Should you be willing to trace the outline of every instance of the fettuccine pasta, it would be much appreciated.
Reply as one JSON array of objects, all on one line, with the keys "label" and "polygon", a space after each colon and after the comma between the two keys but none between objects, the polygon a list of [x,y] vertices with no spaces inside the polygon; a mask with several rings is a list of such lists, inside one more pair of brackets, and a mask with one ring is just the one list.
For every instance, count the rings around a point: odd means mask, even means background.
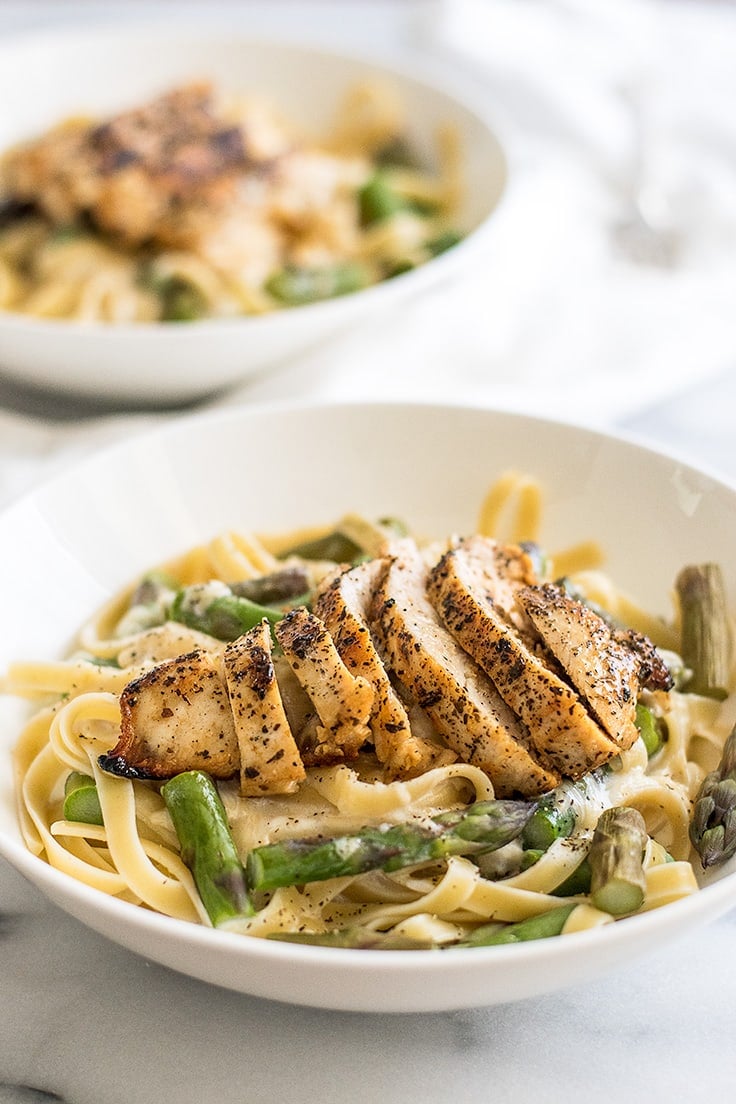
[{"label": "fettuccine pasta", "polygon": [[[219,926],[250,936],[353,940],[343,945],[432,948],[472,945],[477,932],[507,931],[513,925],[566,912],[555,934],[582,931],[670,903],[698,891],[698,863],[689,839],[693,802],[704,779],[717,764],[736,716],[733,681],[725,697],[689,692],[681,677],[669,689],[641,687],[637,704],[654,719],[661,738],[653,748],[639,729],[607,759],[567,775],[531,741],[536,764],[557,782],[548,790],[506,791],[505,775],[481,763],[442,723],[441,706],[418,693],[392,652],[375,593],[371,624],[401,706],[412,722],[404,736],[426,756],[421,767],[387,754],[376,734],[375,695],[365,722],[356,715],[334,724],[331,733],[362,732],[356,752],[327,751],[325,714],[308,710],[298,724],[286,677],[291,643],[282,626],[293,616],[329,619],[324,596],[384,559],[395,565],[412,545],[429,575],[468,548],[523,558],[541,551],[542,492],[533,478],[509,472],[495,484],[481,508],[476,537],[415,542],[391,520],[344,519],[344,525],[275,536],[233,531],[220,533],[120,592],[80,630],[77,650],[60,661],[17,661],[6,674],[4,691],[30,699],[35,708],[14,750],[20,824],[27,848],[54,867],[105,894],[183,921],[214,924],[167,800],[167,779],[200,772],[215,786],[235,849],[247,874],[251,855],[327,841],[346,854],[360,848],[361,833],[400,830],[436,833],[438,822],[489,806],[553,810],[567,818],[570,828],[541,844],[528,835],[530,821],[508,841],[488,850],[463,847],[393,867],[390,863],[264,889],[248,885],[249,907]],[[125,724],[144,725],[139,710],[152,684],[162,695],[156,710],[167,715],[166,681],[150,682],[192,657],[206,657],[215,680],[245,639],[274,632],[272,660],[296,747],[293,774],[282,780],[245,770],[248,749],[233,738],[235,765],[219,774],[213,749],[167,772],[166,762],[134,757],[135,741],[123,749]],[[535,595],[563,575],[580,604],[651,635],[669,670],[678,669],[681,626],[677,610],[666,620],[640,608],[603,572],[603,551],[592,542],[543,556]],[[604,812],[636,809],[646,829],[640,855],[643,895],[636,909],[607,912],[583,877]],[[209,614],[219,600],[250,602],[265,580],[281,580],[284,571],[299,574],[308,591],[258,605],[273,614],[242,633],[215,634]],[[84,778],[100,809],[97,821],[69,816],[69,776]],[[348,670],[349,647],[339,675],[352,693],[367,680]],[[313,707],[320,691],[303,682],[296,699]],[[325,639],[339,651],[346,642],[333,627]],[[558,659],[544,670],[561,677]],[[304,674],[295,660],[289,677]],[[231,681],[228,707],[237,708]],[[179,700],[193,692],[174,686]],[[332,686],[322,669],[321,689]]]}]

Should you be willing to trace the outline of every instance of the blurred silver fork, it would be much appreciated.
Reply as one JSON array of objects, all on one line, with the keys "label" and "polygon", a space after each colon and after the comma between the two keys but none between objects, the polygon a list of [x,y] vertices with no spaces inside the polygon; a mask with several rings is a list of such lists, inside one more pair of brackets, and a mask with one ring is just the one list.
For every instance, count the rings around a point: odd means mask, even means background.
[{"label": "blurred silver fork", "polygon": [[675,225],[665,190],[653,180],[651,169],[651,150],[652,134],[647,122],[640,91],[628,85],[621,93],[630,110],[633,133],[633,148],[629,178],[625,187],[624,209],[611,228],[613,240],[622,253],[634,263],[663,268],[673,268],[679,261],[683,242],[681,233]]}]

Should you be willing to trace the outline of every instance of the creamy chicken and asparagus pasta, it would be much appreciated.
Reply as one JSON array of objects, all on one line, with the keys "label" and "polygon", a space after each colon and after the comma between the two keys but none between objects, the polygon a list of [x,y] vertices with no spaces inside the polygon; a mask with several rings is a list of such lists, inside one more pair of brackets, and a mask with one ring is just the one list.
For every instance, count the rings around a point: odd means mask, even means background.
[{"label": "creamy chicken and asparagus pasta", "polygon": [[346,294],[390,278],[422,264],[459,242],[457,220],[462,190],[460,154],[456,132],[439,123],[432,166],[412,147],[404,106],[388,85],[359,84],[348,93],[327,135],[307,135],[257,96],[234,99],[202,81],[168,91],[152,101],[105,120],[73,118],[7,152],[0,162],[0,309],[38,317],[110,322],[180,321],[259,314]]},{"label": "creamy chicken and asparagus pasta", "polygon": [[[491,490],[475,532],[428,539],[411,534],[400,520],[348,516],[323,529],[278,537],[226,532],[138,579],[81,629],[75,651],[62,661],[16,662],[6,674],[4,690],[36,703],[15,752],[21,826],[27,848],[64,873],[116,898],[168,916],[250,936],[356,948],[454,950],[556,936],[615,922],[697,892],[702,868],[725,861],[736,851],[736,703],[732,664],[732,632],[720,568],[710,563],[685,565],[672,583],[673,607],[663,615],[646,612],[615,586],[594,543],[557,552],[541,545],[537,484],[508,475]],[[510,489],[527,495],[510,530],[499,511]]]}]

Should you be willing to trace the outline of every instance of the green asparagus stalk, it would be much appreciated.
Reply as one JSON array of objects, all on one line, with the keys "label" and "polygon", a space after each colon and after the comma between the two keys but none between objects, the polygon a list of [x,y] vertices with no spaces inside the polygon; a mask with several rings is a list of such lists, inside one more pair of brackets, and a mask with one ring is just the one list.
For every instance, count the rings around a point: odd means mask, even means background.
[{"label": "green asparagus stalk", "polygon": [[285,840],[256,848],[249,853],[246,862],[247,881],[251,890],[269,890],[281,886],[299,885],[344,876],[355,876],[370,870],[381,869],[389,872],[410,866],[455,855],[473,855],[498,849],[518,836],[535,810],[535,804],[521,801],[496,800],[477,803],[467,808],[440,815],[427,824],[407,823],[393,826],[366,827],[358,833],[331,839],[304,840],[298,839]]},{"label": "green asparagus stalk", "polygon": [[560,935],[568,918],[577,905],[573,903],[557,907],[546,912],[519,922],[499,926],[496,922],[480,927],[458,945],[462,947],[480,947],[515,943],[552,937]]},{"label": "green asparagus stalk", "polygon": [[681,652],[685,665],[693,673],[685,688],[690,692],[700,694],[721,700],[727,696],[733,650],[732,631],[729,617],[722,571],[717,564],[707,563],[684,567],[677,577],[675,585],[681,611]]},{"label": "green asparagus stalk", "polygon": [[664,741],[663,732],[663,722],[644,704],[639,702],[636,707],[635,722],[646,749],[648,757],[651,758],[662,746]]},{"label": "green asparagus stalk", "polygon": [[521,837],[521,842],[526,849],[534,851],[546,851],[556,839],[570,836],[575,827],[576,819],[574,811],[571,807],[561,808],[549,799],[542,799],[538,807],[524,828]]},{"label": "green asparagus stalk", "polygon": [[299,598],[308,592],[310,585],[309,575],[302,565],[294,565],[266,575],[230,584],[230,588],[236,596],[244,598],[261,605],[270,606],[278,605]]},{"label": "green asparagus stalk", "polygon": [[428,941],[422,941],[395,934],[369,931],[358,927],[318,933],[308,932],[276,932],[269,934],[268,939],[301,944],[367,950],[429,950],[435,945]]},{"label": "green asparagus stalk", "polygon": [[66,820],[98,825],[103,825],[103,818],[95,781],[92,777],[82,772],[72,771],[66,778],[64,788],[63,815]]},{"label": "green asparagus stalk", "polygon": [[130,635],[164,624],[168,617],[171,602],[179,586],[178,582],[162,572],[153,571],[143,577],[131,596],[129,606],[116,626],[115,635],[119,637]]},{"label": "green asparagus stalk", "polygon": [[586,895],[590,893],[591,883],[591,868],[587,855],[574,870],[556,888],[551,891],[552,895],[562,897],[568,897]]},{"label": "green asparagus stalk", "polygon": [[322,536],[295,544],[282,553],[283,557],[294,556],[311,561],[328,561],[336,563],[351,563],[361,555],[362,549],[358,544],[337,528]]},{"label": "green asparagus stalk", "polygon": [[695,800],[690,825],[690,839],[700,857],[703,868],[724,863],[736,853],[736,725],[726,740],[718,766],[704,778]]},{"label": "green asparagus stalk", "polygon": [[647,839],[646,827],[642,816],[636,809],[625,807],[616,807],[605,811],[598,820],[588,856],[591,872],[590,902],[597,908],[616,916],[636,911],[643,904],[646,886],[642,862]]},{"label": "green asparagus stalk", "polygon": [[388,219],[402,210],[407,209],[409,205],[404,197],[394,189],[387,175],[379,170],[361,188],[358,197],[361,225],[366,226],[374,225]]},{"label": "green asparagus stalk", "polygon": [[265,286],[268,293],[284,305],[297,306],[337,297],[362,289],[368,283],[368,274],[364,266],[352,261],[347,261],[319,268],[310,268],[295,266],[288,266],[273,274],[267,281]]},{"label": "green asparagus stalk", "polygon": [[235,595],[224,583],[192,584],[178,591],[173,601],[170,613],[171,619],[221,640],[235,640],[266,618],[273,625],[284,617],[284,611],[254,602],[247,598]]},{"label": "green asparagus stalk", "polygon": [[244,872],[229,826],[225,810],[214,782],[206,773],[194,770],[177,775],[162,785],[161,792],[173,822],[180,845],[182,858],[191,871],[203,905],[214,927],[220,927],[231,921],[252,916],[255,911],[248,894]]}]

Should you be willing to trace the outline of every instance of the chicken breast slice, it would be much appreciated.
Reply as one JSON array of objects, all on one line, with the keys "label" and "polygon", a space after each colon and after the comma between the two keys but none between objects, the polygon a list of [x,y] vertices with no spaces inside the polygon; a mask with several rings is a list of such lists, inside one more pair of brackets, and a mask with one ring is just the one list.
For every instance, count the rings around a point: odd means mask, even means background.
[{"label": "chicken breast slice", "polygon": [[224,652],[224,670],[240,756],[240,792],[242,796],[259,796],[270,793],[281,794],[294,792],[304,778],[306,772],[288,722],[277,681],[271,654],[271,634],[268,622],[266,619],[229,645]]},{"label": "chicken breast slice", "polygon": [[638,737],[635,716],[639,685],[640,657],[617,639],[603,619],[588,607],[552,584],[520,589],[518,599],[545,644],[557,660],[593,715],[620,749],[629,749]]},{"label": "chicken breast slice", "polygon": [[121,727],[118,743],[108,754],[99,758],[103,770],[126,777],[157,779],[168,778],[188,769],[202,769],[218,780],[230,778],[239,773],[240,753],[225,678],[222,655],[196,650],[159,664],[127,685],[120,695]]},{"label": "chicken breast slice", "polygon": [[514,550],[486,538],[474,537],[460,543],[445,554],[428,576],[428,594],[444,625],[493,681],[502,698],[527,727],[531,743],[541,762],[565,777],[576,779],[613,758],[621,750],[590,714],[576,692],[554,672],[541,654],[534,651],[497,604],[496,595],[500,591],[503,604],[515,602],[515,580],[533,577],[533,573],[514,571],[512,578],[504,577],[504,565],[521,566]]},{"label": "chicken breast slice", "polygon": [[407,711],[395,691],[370,633],[369,622],[370,611],[377,586],[388,568],[389,560],[377,558],[358,565],[325,582],[317,594],[313,610],[325,624],[345,665],[355,675],[366,679],[373,686],[374,698],[369,722],[377,758],[391,779],[405,779],[415,777],[430,769],[456,761],[458,754],[438,741],[433,742],[413,732]]},{"label": "chicken breast slice", "polygon": [[316,743],[310,750],[310,761],[323,764],[339,762],[356,758],[362,746],[371,736],[369,725],[374,695],[373,688],[367,680],[350,672],[341,658],[323,622],[304,607],[297,607],[275,625],[275,635],[293,671],[311,699],[321,723],[315,732]]},{"label": "chicken breast slice", "polygon": [[426,593],[427,569],[414,541],[408,540],[394,542],[389,566],[377,589],[372,628],[382,651],[395,674],[409,689],[461,760],[478,766],[488,774],[499,796],[535,796],[551,790],[560,782],[560,774],[541,765],[530,746],[527,730],[502,699],[486,675],[460,647],[439,619]]}]

